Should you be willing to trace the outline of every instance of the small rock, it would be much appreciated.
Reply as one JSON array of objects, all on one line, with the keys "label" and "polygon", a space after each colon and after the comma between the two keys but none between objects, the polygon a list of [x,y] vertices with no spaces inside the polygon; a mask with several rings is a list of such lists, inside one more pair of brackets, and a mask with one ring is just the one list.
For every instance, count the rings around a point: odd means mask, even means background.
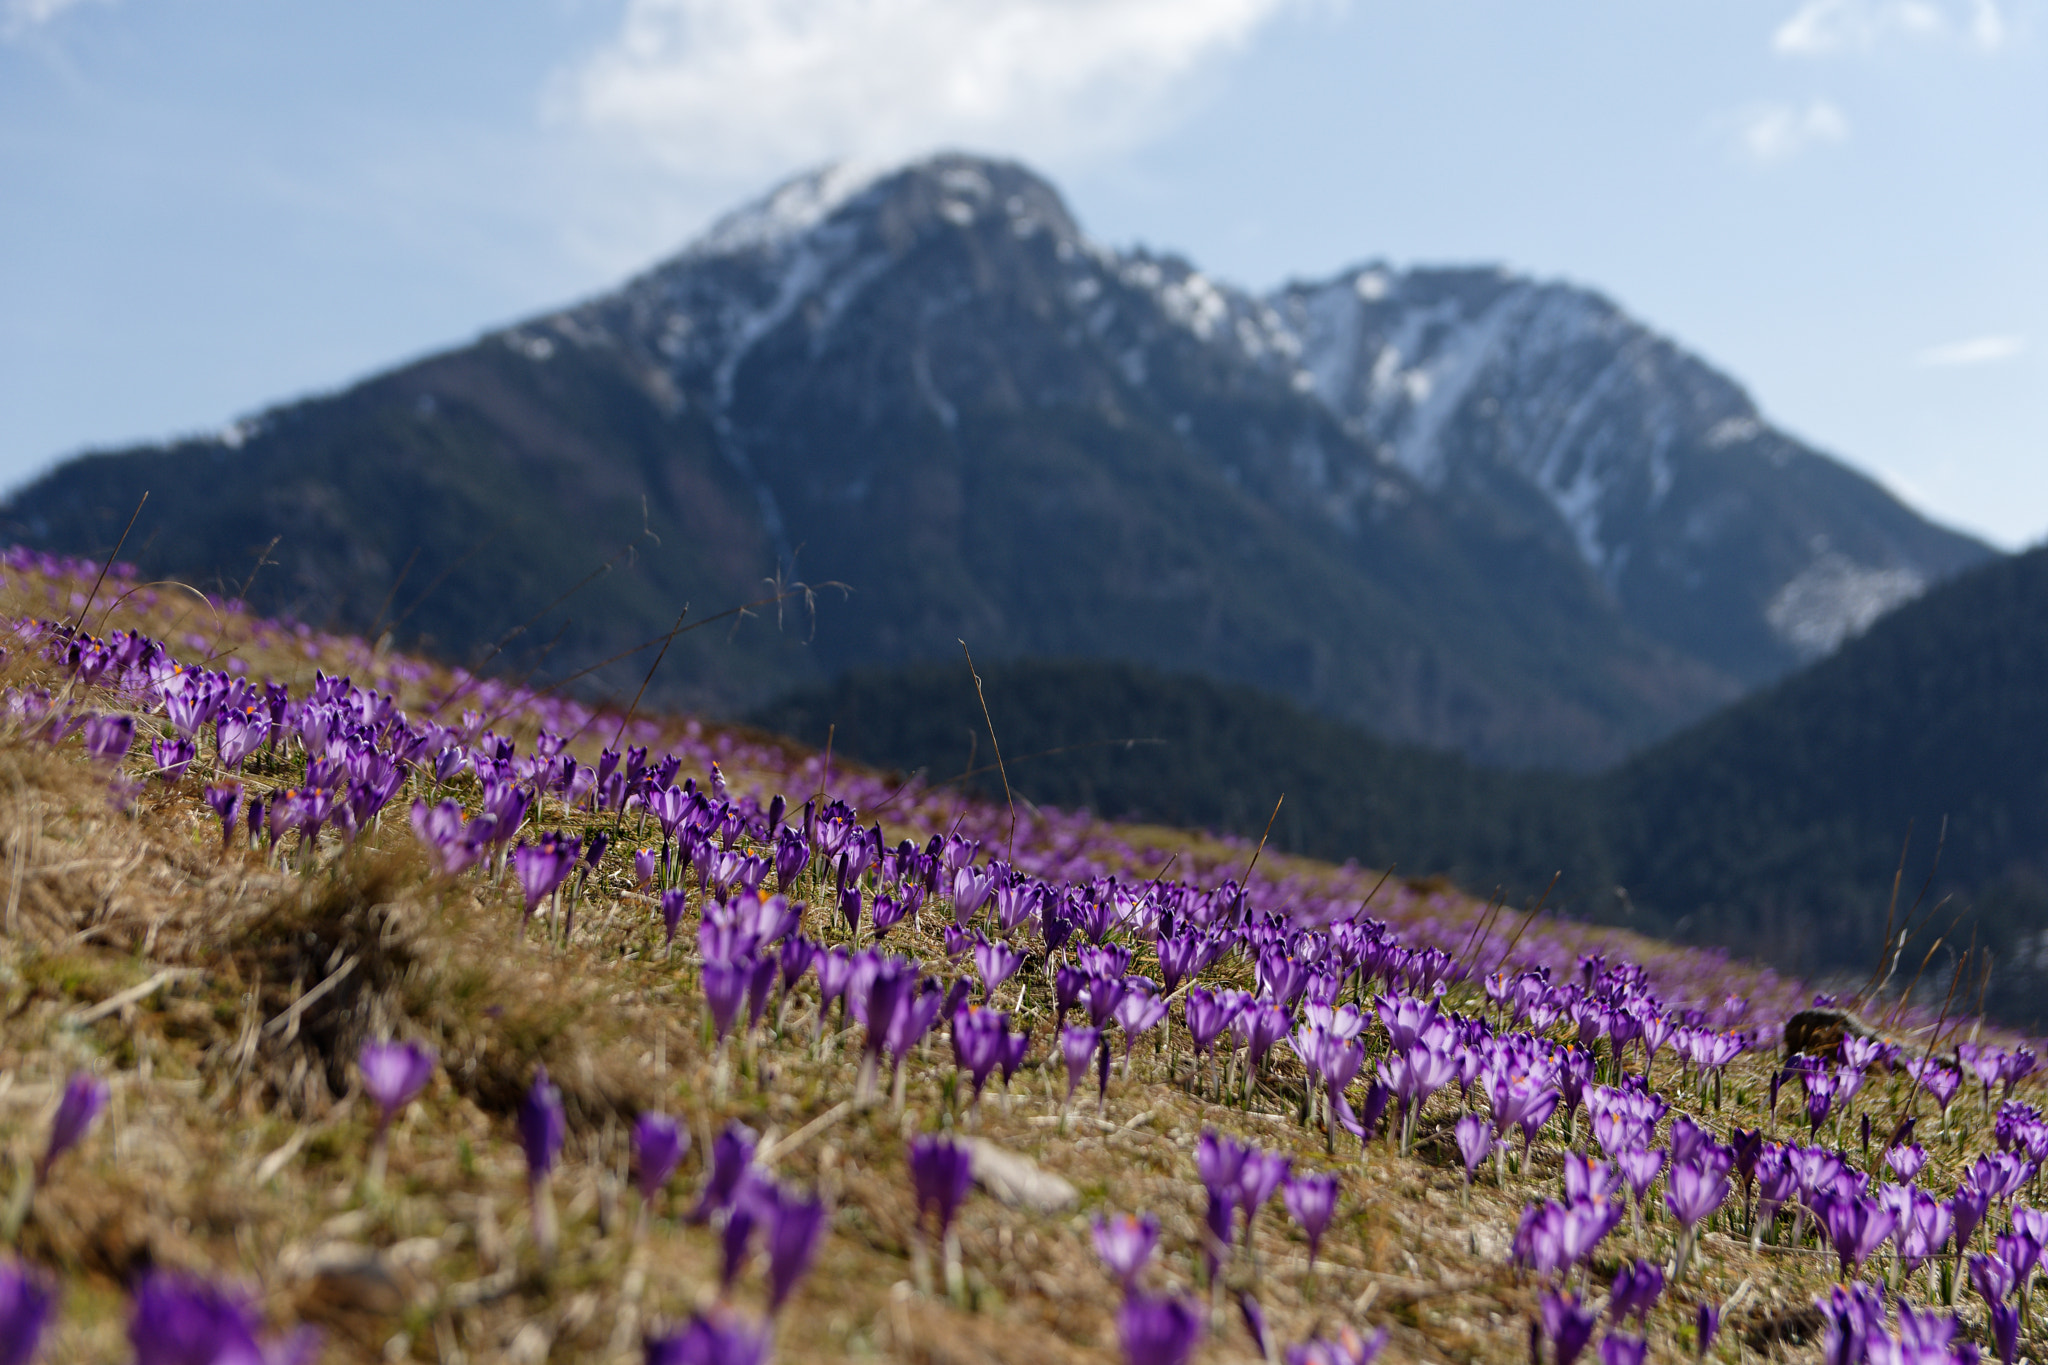
[{"label": "small rock", "polygon": [[351,1242],[329,1242],[280,1257],[284,1269],[294,1278],[311,1283],[310,1297],[334,1307],[357,1309],[379,1314],[392,1314],[402,1309],[407,1299],[403,1287],[388,1261],[376,1249]]},{"label": "small rock", "polygon": [[985,1139],[970,1137],[964,1140],[971,1150],[974,1179],[989,1193],[1005,1204],[1047,1214],[1073,1207],[1080,1201],[1075,1187],[1063,1178],[1044,1169],[1028,1157],[1002,1148]]}]

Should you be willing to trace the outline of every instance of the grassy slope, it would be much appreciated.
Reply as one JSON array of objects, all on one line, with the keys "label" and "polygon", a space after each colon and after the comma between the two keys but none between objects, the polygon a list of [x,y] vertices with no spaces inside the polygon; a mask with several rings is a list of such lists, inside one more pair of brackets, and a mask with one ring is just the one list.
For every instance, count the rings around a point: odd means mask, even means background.
[{"label": "grassy slope", "polygon": [[[1086,1213],[1143,1208],[1165,1225],[1155,1288],[1190,1284],[1202,1212],[1190,1149],[1206,1125],[1343,1170],[1345,1195],[1317,1274],[1307,1274],[1300,1237],[1276,1206],[1258,1223],[1258,1255],[1228,1273],[1260,1294],[1277,1339],[1290,1342],[1349,1318],[1392,1328],[1394,1359],[1518,1360],[1535,1288],[1502,1265],[1522,1202],[1556,1191],[1560,1134],[1546,1135],[1530,1168],[1464,1199],[1448,1135],[1456,1090],[1432,1105],[1413,1159],[1343,1141],[1332,1158],[1290,1115],[1299,1077],[1283,1060],[1249,1109],[1214,1105],[1184,1083],[1185,1066],[1142,1046],[1099,1114],[1058,1121],[1042,998],[1025,1007],[1038,1039],[1012,1096],[983,1104],[978,1131],[1074,1182],[1079,1210],[1037,1215],[975,1194],[962,1220],[967,1302],[921,1293],[903,1137],[951,1123],[941,1042],[912,1066],[905,1110],[843,1111],[855,1068],[851,1034],[812,1046],[810,994],[801,990],[782,1026],[737,1053],[726,1084],[701,1039],[701,999],[687,955],[657,952],[653,917],[615,851],[585,902],[575,942],[560,950],[519,932],[510,890],[473,875],[450,884],[429,877],[403,824],[404,794],[355,851],[326,845],[303,874],[220,846],[193,779],[116,812],[76,742],[55,750],[9,723],[0,732],[0,776],[13,794],[1,832],[11,891],[0,955],[0,1139],[17,1164],[38,1150],[55,1086],[78,1066],[107,1075],[116,1097],[103,1123],[37,1195],[18,1248],[64,1280],[63,1321],[48,1360],[120,1359],[120,1284],[145,1263],[195,1267],[255,1284],[273,1318],[321,1323],[332,1360],[628,1359],[639,1324],[707,1302],[717,1279],[715,1236],[676,1218],[700,1173],[696,1153],[639,1242],[622,1186],[625,1123],[647,1104],[686,1115],[700,1155],[728,1117],[785,1138],[768,1163],[779,1177],[821,1190],[835,1210],[818,1265],[782,1321],[781,1358],[1050,1362],[1112,1359],[1113,1285],[1087,1248]],[[136,594],[115,618],[196,652],[223,651],[303,687],[316,664],[377,680],[418,710],[446,677],[345,641],[255,630],[171,595]],[[1752,1255],[1717,1233],[1689,1282],[1651,1322],[1660,1359],[1677,1349],[1693,1295],[1745,1297],[1735,1324],[1762,1344],[1798,1330],[1795,1310],[1831,1277],[1817,1256]],[[1046,815],[1024,818],[1032,858],[1150,875],[1173,852],[1179,874],[1208,879],[1239,871],[1251,850],[1240,842]],[[1579,949],[1642,959],[1671,999],[1750,990],[1761,1014],[1785,1010],[1795,993],[1766,974],[1608,931],[1542,924],[1517,951],[1566,969]],[[534,1062],[545,1061],[567,1097],[572,1133],[557,1184],[564,1252],[543,1270],[527,1242],[523,1171],[509,1114]],[[441,1070],[396,1126],[384,1192],[361,1189],[368,1119],[349,1062],[364,1036],[422,1037],[440,1049]],[[1005,812],[913,787],[892,803],[874,775],[840,769],[828,781],[885,819],[890,838],[958,826],[1000,843]],[[804,791],[826,778],[817,756],[668,721],[663,735],[699,760],[719,754],[734,785]],[[1479,906],[1450,892],[1394,886],[1377,902],[1411,942],[1462,943]],[[1266,852],[1259,865],[1301,895],[1361,894],[1369,880]],[[1715,1126],[1753,1117],[1761,1060],[1739,1064]],[[71,591],[10,575],[11,610],[51,614]],[[1221,1318],[1201,1361],[1244,1360],[1251,1347],[1234,1318]],[[934,937],[899,932],[896,949],[942,962]],[[1886,1123],[1902,1096],[1874,1082],[1865,1105]],[[7,665],[16,686],[48,676],[17,650]],[[1653,1216],[1640,1251],[1667,1252],[1671,1225]],[[814,904],[807,930],[833,939],[832,917]],[[742,1277],[741,1304],[758,1303],[759,1272]],[[290,771],[253,774],[255,787],[288,784]],[[1638,1249],[1624,1227],[1602,1257]],[[162,978],[115,1009],[103,1003]],[[1479,955],[1510,940],[1502,923]]]}]

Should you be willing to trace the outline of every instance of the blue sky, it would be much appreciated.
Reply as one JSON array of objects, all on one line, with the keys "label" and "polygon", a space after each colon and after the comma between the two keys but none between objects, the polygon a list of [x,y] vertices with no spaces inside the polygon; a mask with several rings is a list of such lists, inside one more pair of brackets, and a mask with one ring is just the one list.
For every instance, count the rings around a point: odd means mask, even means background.
[{"label": "blue sky", "polygon": [[946,146],[1021,156],[1053,176],[1096,238],[1181,251],[1216,275],[1258,287],[1376,257],[1403,263],[1491,261],[1592,286],[1739,378],[1781,425],[1877,476],[1931,514],[2014,548],[2048,535],[2048,0],[1434,0],[349,0],[0,0],[0,486],[81,448],[213,428],[279,399],[324,389],[607,286],[677,247],[712,217],[792,171],[840,157],[887,161]]}]

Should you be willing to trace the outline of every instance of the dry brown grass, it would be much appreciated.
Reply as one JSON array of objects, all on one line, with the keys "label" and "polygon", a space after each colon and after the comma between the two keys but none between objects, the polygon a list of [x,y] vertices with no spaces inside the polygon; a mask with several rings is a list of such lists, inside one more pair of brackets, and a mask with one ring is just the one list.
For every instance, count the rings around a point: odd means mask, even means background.
[{"label": "dry brown grass", "polygon": [[[1485,1177],[1468,1193],[1449,1137],[1457,1092],[1438,1098],[1409,1159],[1343,1137],[1334,1156],[1293,1117],[1296,1077],[1279,1048],[1269,1081],[1249,1107],[1214,1104],[1186,1084],[1187,1061],[1145,1042],[1103,1106],[1060,1117],[1061,1073],[1041,983],[1031,987],[1034,1061],[970,1120],[958,1110],[940,1037],[913,1063],[902,1112],[887,1103],[807,1129],[853,1091],[858,1032],[814,1042],[813,997],[800,991],[780,1029],[733,1051],[727,1071],[706,1045],[687,925],[672,959],[661,954],[650,904],[631,890],[617,854],[590,888],[569,947],[520,930],[512,891],[477,874],[453,882],[431,876],[404,824],[405,792],[353,850],[326,843],[302,872],[240,847],[224,852],[195,777],[173,792],[153,786],[125,813],[108,803],[105,772],[10,725],[0,728],[0,857],[7,899],[0,949],[0,1139],[17,1174],[35,1157],[64,1075],[78,1067],[107,1076],[115,1097],[101,1126],[36,1195],[19,1235],[19,1253],[62,1277],[63,1322],[45,1358],[61,1362],[123,1359],[123,1287],[144,1266],[181,1266],[249,1283],[276,1320],[320,1323],[331,1360],[629,1360],[644,1324],[708,1303],[718,1276],[714,1235],[680,1220],[714,1132],[734,1118],[780,1140],[769,1164],[779,1177],[821,1191],[834,1212],[816,1267],[780,1323],[779,1358],[1042,1364],[1113,1360],[1116,1289],[1090,1249],[1086,1220],[1098,1211],[1150,1210],[1165,1227],[1152,1285],[1192,1290],[1203,1213],[1192,1148],[1206,1126],[1345,1171],[1345,1197],[1314,1274],[1277,1198],[1257,1222],[1255,1252],[1228,1267],[1230,1287],[1255,1288],[1281,1343],[1350,1321],[1391,1327],[1390,1360],[1521,1360],[1535,1287],[1505,1267],[1507,1241],[1524,1202],[1553,1192],[1560,1164],[1554,1140],[1500,1192]],[[963,1217],[964,1303],[925,1293],[904,1152],[906,1135],[970,1121],[979,1135],[1032,1158],[1079,1188],[1079,1208],[1043,1215],[974,1195]],[[1675,1359],[1693,1300],[1744,1295],[1729,1334],[1757,1350],[1797,1355],[1813,1324],[1800,1316],[1832,1264],[1808,1253],[1765,1251],[1717,1234],[1652,1322],[1653,1358]],[[563,1253],[544,1268],[529,1245],[524,1170],[510,1115],[540,1062],[567,1099],[572,1135],[557,1184]],[[440,1051],[435,1081],[396,1123],[382,1191],[363,1187],[371,1115],[357,1092],[352,1059],[367,1037],[417,1037]],[[625,1180],[630,1119],[650,1106],[685,1116],[696,1142],[682,1174],[640,1241]],[[1653,1217],[1639,1245],[1625,1224],[1600,1255],[1595,1290],[1624,1254],[1666,1255],[1672,1229]],[[1718,1128],[1755,1107],[1767,1061],[1751,1057],[1732,1071]],[[1220,1312],[1201,1360],[1245,1360],[1253,1350],[1233,1311]],[[941,961],[936,920],[891,935],[897,950]],[[302,653],[251,658],[258,671],[311,670]],[[1867,1107],[1887,1115],[1907,1101],[1874,1085]],[[1194,837],[1158,832],[1152,844],[1194,849]],[[806,928],[832,938],[826,911],[813,907]],[[742,1277],[742,1302],[758,1304],[759,1274]],[[37,681],[17,656],[12,682]]]}]

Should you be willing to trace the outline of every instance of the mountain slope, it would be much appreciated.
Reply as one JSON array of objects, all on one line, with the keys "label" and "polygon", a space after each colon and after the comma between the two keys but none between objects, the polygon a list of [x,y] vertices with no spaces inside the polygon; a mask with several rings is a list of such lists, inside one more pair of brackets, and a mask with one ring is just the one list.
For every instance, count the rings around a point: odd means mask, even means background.
[{"label": "mountain slope", "polygon": [[[3,523],[34,544],[105,552],[145,487],[153,494],[130,554],[154,573],[240,580],[265,541],[285,537],[252,591],[262,602],[367,628],[390,596],[400,635],[472,655],[534,615],[518,663],[556,675],[662,632],[686,600],[699,614],[762,595],[763,578],[842,583],[809,613],[688,636],[654,694],[727,712],[847,669],[953,656],[964,638],[986,659],[1040,655],[1110,657],[1253,684],[1391,737],[1457,749],[1488,762],[1593,767],[1674,729],[1833,640],[1865,615],[1989,552],[1917,518],[1867,481],[1757,426],[1738,390],[1587,294],[1484,272],[1361,272],[1260,300],[1211,282],[1183,261],[1107,250],[1083,237],[1052,187],[1018,165],[942,156],[872,180],[827,172],[793,181],[619,291],[200,441],[73,461],[13,496]],[[545,603],[630,544],[634,552],[552,614]],[[638,686],[637,658],[598,675],[614,690]]]},{"label": "mountain slope", "polygon": [[1891,615],[1833,656],[1639,756],[1607,778],[1610,840],[1635,901],[1684,933],[1814,967],[1867,967],[1876,958],[1903,841],[1912,832],[1901,911],[1928,879],[1945,823],[1946,838],[1922,914],[1946,896],[1954,901],[1919,938],[1904,975],[1959,909],[1973,910],[1952,947],[1959,952],[1973,933],[1998,956],[1992,995],[2005,1017],[2048,1018],[2048,975],[2048,614],[2048,548],[1973,570]]},{"label": "mountain slope", "polygon": [[1583,561],[1613,593],[1630,624],[1751,684],[1819,656],[1931,582],[1984,557],[1980,546],[1925,522],[1870,482],[1769,427],[1739,386],[1588,291],[1484,270],[1397,272],[1375,264],[1320,284],[1283,289],[1273,304],[1296,342],[1291,364],[1353,435],[1442,494],[1504,503],[1548,505]]}]

